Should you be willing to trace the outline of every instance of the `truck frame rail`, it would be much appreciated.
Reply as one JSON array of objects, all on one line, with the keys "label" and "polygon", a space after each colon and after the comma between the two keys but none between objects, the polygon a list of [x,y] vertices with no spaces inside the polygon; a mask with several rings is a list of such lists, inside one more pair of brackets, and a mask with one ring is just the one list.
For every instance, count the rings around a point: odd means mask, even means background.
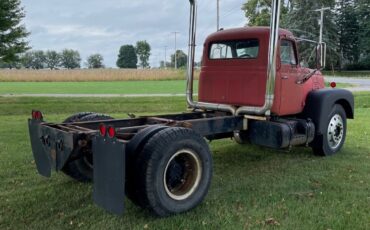
[{"label": "truck frame rail", "polygon": [[[198,133],[209,140],[233,136],[234,131],[247,129],[247,121],[244,116],[233,116],[224,112],[192,112],[188,113],[174,114],[155,116],[149,116],[125,119],[101,120],[97,121],[64,123],[49,123],[43,120],[43,116],[34,117],[28,121],[32,149],[38,172],[45,177],[50,177],[52,169],[58,171],[62,170],[65,164],[81,157],[81,149],[88,147],[91,148],[94,165],[93,176],[94,188],[93,195],[95,203],[107,210],[113,213],[122,214],[124,210],[125,182],[127,150],[127,144],[142,130],[151,126],[181,127],[191,129]],[[100,127],[107,127],[114,130],[113,135],[101,135]],[[37,111],[35,112],[41,114],[41,112]]]}]

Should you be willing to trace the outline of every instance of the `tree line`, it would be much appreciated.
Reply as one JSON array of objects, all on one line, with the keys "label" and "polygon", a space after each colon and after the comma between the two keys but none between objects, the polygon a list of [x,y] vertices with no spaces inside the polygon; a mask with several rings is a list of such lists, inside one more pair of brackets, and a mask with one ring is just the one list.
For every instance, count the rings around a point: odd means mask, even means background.
[{"label": "tree line", "polygon": [[[19,56],[19,60],[16,62],[12,62],[10,67],[7,63],[0,64],[0,68],[13,68],[40,69],[65,69],[72,69],[81,68],[81,58],[80,53],[76,50],[69,49],[65,49],[60,52],[49,50],[45,52],[40,50],[29,51]],[[105,68],[103,63],[104,59],[102,55],[98,54],[91,54],[87,59],[85,64],[87,68]]]},{"label": "tree line", "polygon": [[[151,53],[151,47],[148,42],[144,40],[145,41],[138,41],[135,46],[131,44],[127,44],[120,47],[118,57],[116,64],[118,68],[133,68],[135,69],[139,67],[143,69],[150,68],[149,60]],[[187,55],[181,50],[177,50],[176,53],[171,55],[171,62],[160,61],[160,68],[168,68],[166,67],[175,68],[175,56],[177,61],[177,66],[180,68],[186,66],[187,60]]]},{"label": "tree line", "polygon": [[[323,40],[328,44],[327,67],[329,69],[362,70],[370,70],[370,0],[284,0],[282,8],[281,28],[286,28],[293,32],[296,37],[308,39],[317,41],[319,37],[319,26],[320,12],[314,11],[323,7],[330,7],[331,10],[325,11]],[[242,7],[248,20],[248,26],[268,26],[270,22],[271,0],[249,0]],[[312,47],[302,42],[299,46],[301,59],[312,60]]]}]

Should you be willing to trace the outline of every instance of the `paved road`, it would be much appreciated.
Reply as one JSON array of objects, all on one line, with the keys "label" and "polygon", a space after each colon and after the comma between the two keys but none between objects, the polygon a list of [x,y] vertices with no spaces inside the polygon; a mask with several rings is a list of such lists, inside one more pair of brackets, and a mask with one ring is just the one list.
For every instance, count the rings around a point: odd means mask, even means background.
[{"label": "paved road", "polygon": [[[128,98],[135,97],[185,97],[185,94],[0,94],[0,97],[52,97],[67,98],[76,97],[87,98],[96,97],[94,98],[101,97],[107,98],[112,97],[124,97]],[[356,86],[348,88],[347,89],[354,92],[363,91],[370,91],[370,78],[356,78],[336,77],[325,77],[326,81],[333,82],[351,84]]]},{"label": "paved road", "polygon": [[326,81],[340,83],[352,84],[356,86],[349,88],[347,88],[347,89],[354,92],[359,91],[370,91],[370,78],[355,78],[337,77],[325,77]]}]

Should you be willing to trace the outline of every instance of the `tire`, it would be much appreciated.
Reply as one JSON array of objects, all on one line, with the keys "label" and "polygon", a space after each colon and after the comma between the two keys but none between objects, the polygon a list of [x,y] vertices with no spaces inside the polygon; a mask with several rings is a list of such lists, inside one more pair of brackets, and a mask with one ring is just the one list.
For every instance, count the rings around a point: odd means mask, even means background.
[{"label": "tire", "polygon": [[80,112],[82,113],[77,113],[67,118],[62,122],[64,123],[68,123],[79,122],[80,120],[81,119],[86,116],[93,114],[95,113],[91,112]]},{"label": "tire", "polygon": [[[93,178],[93,165],[92,158],[91,143],[89,143],[88,146],[80,150],[80,152],[75,154],[81,154],[82,157],[72,161],[66,163],[62,170],[63,173],[76,180],[80,182],[91,182]],[[76,114],[66,119],[64,123],[78,122],[91,121],[105,120],[114,119],[111,117],[106,115],[87,112],[89,113],[82,113]]]},{"label": "tire", "polygon": [[212,157],[208,146],[205,140],[198,134],[190,129],[176,127],[162,130],[155,134],[144,146],[135,163],[136,169],[135,182],[134,184],[140,206],[148,209],[156,215],[162,217],[185,212],[194,208],[202,202],[208,192],[212,176]]},{"label": "tire", "polygon": [[140,163],[136,160],[141,153],[145,144],[153,136],[158,132],[169,127],[161,125],[154,125],[146,128],[142,130],[133,137],[127,145],[126,150],[127,161],[126,165],[126,169],[125,192],[126,196],[135,204],[140,206],[140,197],[139,197],[135,187],[136,176],[142,172],[138,172],[137,169]]},{"label": "tire", "polygon": [[326,132],[319,136],[315,136],[315,143],[312,147],[313,151],[315,155],[324,156],[330,156],[335,154],[340,151],[345,141],[347,128],[346,113],[341,105],[335,104],[326,119],[325,125],[324,127]]}]

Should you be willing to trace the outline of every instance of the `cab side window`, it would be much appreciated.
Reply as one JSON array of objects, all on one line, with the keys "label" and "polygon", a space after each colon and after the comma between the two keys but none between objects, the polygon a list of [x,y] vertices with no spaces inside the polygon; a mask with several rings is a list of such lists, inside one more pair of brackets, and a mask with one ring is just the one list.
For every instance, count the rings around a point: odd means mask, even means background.
[{"label": "cab side window", "polygon": [[284,64],[297,65],[297,59],[295,54],[294,45],[292,41],[286,40],[282,40],[280,46],[280,55],[281,63]]}]

